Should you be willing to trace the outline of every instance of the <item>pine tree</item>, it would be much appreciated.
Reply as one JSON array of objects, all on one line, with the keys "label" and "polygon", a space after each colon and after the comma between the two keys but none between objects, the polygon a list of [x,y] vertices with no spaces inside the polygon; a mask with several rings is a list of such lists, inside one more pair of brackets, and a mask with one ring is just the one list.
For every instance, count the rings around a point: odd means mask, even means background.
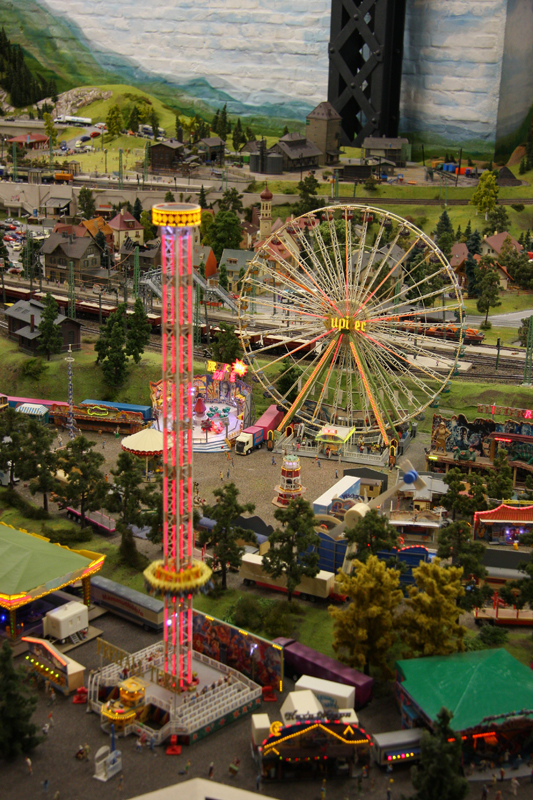
[{"label": "pine tree", "polygon": [[[468,236],[466,244],[470,254],[472,255],[481,255],[481,236],[478,230],[476,229]],[[466,229],[465,232],[466,235]]]},{"label": "pine tree", "polygon": [[359,518],[353,527],[345,529],[344,534],[346,540],[354,549],[360,562],[365,563],[369,557],[383,550],[390,550],[398,545],[398,539],[397,530],[391,525],[386,517],[381,515],[374,509],[369,511],[364,517]]},{"label": "pine tree", "polygon": [[198,204],[200,205],[201,209],[206,209],[207,207],[207,201],[205,191],[203,184],[201,186],[198,199]]},{"label": "pine tree", "polygon": [[219,122],[220,118],[220,111],[218,108],[215,114],[211,123],[211,129],[214,134],[218,135]]},{"label": "pine tree", "polygon": [[393,677],[386,660],[395,637],[395,613],[404,596],[399,586],[400,574],[397,570],[387,568],[386,564],[371,554],[365,562],[354,561],[354,575],[348,576],[341,570],[338,576],[341,593],[348,596],[351,602],[348,606],[338,607],[330,606],[329,611],[334,620],[333,635],[333,648],[339,660],[368,674],[371,666],[378,670],[384,677]]},{"label": "pine tree", "polygon": [[24,452],[24,448],[27,438],[27,418],[23,415],[10,408],[6,408],[0,416],[0,469],[5,473],[9,475],[9,484],[12,489],[15,485],[15,473],[18,473],[25,457]]},{"label": "pine tree", "polygon": [[224,263],[220,265],[218,282],[220,287],[227,291],[229,285],[226,264]]},{"label": "pine tree", "polygon": [[32,495],[38,492],[43,494],[43,509],[48,512],[48,493],[57,490],[58,484],[56,477],[58,463],[56,454],[52,449],[52,443],[55,437],[55,433],[34,419],[30,419],[27,424],[26,431],[26,439],[24,445],[24,457],[21,461],[19,472],[19,477],[30,482],[29,488]]},{"label": "pine tree", "polygon": [[137,133],[139,129],[139,122],[140,124],[139,115],[139,111],[136,105],[134,105],[131,110],[128,121],[128,129],[133,132]]},{"label": "pine tree", "polygon": [[218,136],[225,141],[227,137],[228,133],[229,126],[227,114],[227,105],[225,104],[220,114],[217,131]]},{"label": "pine tree", "polygon": [[438,534],[438,544],[437,557],[444,559],[451,559],[451,566],[463,568],[463,579],[468,581],[464,594],[458,601],[458,605],[465,610],[471,610],[482,605],[492,594],[492,589],[486,585],[479,587],[477,583],[488,575],[487,570],[483,563],[483,558],[486,548],[482,542],[474,541],[471,525],[464,520],[460,520],[440,530]]},{"label": "pine tree", "polygon": [[13,662],[12,649],[8,641],[4,640],[0,655],[0,718],[3,722],[0,726],[0,755],[7,760],[11,760],[21,755],[28,756],[44,739],[37,735],[37,727],[31,720],[37,706],[37,697],[31,696],[25,684],[26,674],[22,667],[16,668]]},{"label": "pine tree", "polygon": [[422,563],[412,571],[417,586],[408,586],[409,597],[405,602],[406,607],[398,619],[397,627],[401,634],[402,643],[406,645],[410,654],[415,657],[422,656],[443,655],[465,650],[463,641],[466,629],[458,623],[457,602],[464,594],[462,583],[463,569],[455,567],[442,569],[438,558],[431,563]]},{"label": "pine tree", "polygon": [[252,536],[255,542],[255,535],[233,523],[244,512],[250,513],[255,510],[255,505],[251,503],[240,504],[238,500],[239,491],[233,482],[213,490],[216,501],[212,506],[207,505],[203,507],[204,516],[216,521],[212,531],[201,531],[198,540],[200,546],[207,546],[212,548],[212,553],[208,560],[209,565],[215,570],[220,570],[221,578],[221,587],[224,591],[227,587],[227,573],[230,568],[239,569],[245,549],[237,544],[238,540],[250,541]]},{"label": "pine tree", "polygon": [[220,330],[216,333],[215,338],[210,345],[215,359],[221,363],[231,364],[236,359],[242,357],[242,349],[240,339],[235,332],[235,327],[222,321],[219,326]]},{"label": "pine tree", "polygon": [[59,308],[57,303],[50,293],[47,293],[45,299],[40,321],[38,327],[40,334],[37,347],[39,352],[46,354],[48,362],[52,354],[57,354],[61,352],[63,341],[60,329],[55,322],[59,315]]},{"label": "pine tree", "polygon": [[94,196],[92,190],[86,186],[82,186],[78,195],[78,208],[80,213],[88,220],[94,218],[96,213],[96,208]]},{"label": "pine tree", "polygon": [[95,442],[90,441],[83,436],[78,436],[69,442],[59,456],[59,463],[67,478],[67,482],[62,488],[62,493],[69,504],[79,509],[81,526],[85,528],[86,520],[85,513],[101,509],[108,490],[108,486],[100,469],[105,460],[101,453],[93,452]]},{"label": "pine tree", "polygon": [[152,131],[154,139],[159,136],[159,118],[154,107],[151,113],[150,120],[150,124],[152,128]]},{"label": "pine tree", "polygon": [[468,222],[464,232],[465,241],[469,241],[468,240],[472,233],[471,225],[471,221],[469,219]]},{"label": "pine tree", "polygon": [[131,526],[142,527],[147,520],[147,511],[143,510],[156,486],[144,486],[143,482],[142,465],[138,458],[127,452],[122,452],[117,456],[116,469],[111,469],[114,480],[106,499],[106,506],[110,512],[119,512],[116,526],[121,536],[121,543],[119,549],[121,560],[130,567],[140,569],[146,566],[146,558],[140,555],[137,549]]},{"label": "pine tree", "polygon": [[526,167],[527,171],[533,169],[533,128],[530,126],[528,130],[526,142]]},{"label": "pine tree", "polygon": [[499,504],[513,497],[513,485],[512,470],[508,462],[508,457],[506,451],[502,449],[497,452],[493,462],[494,470],[489,473],[486,480],[487,492],[489,498]]},{"label": "pine tree", "polygon": [[478,287],[479,271],[476,263],[470,252],[465,263],[466,287],[469,298],[473,298],[478,297],[479,291]]},{"label": "pine tree", "polygon": [[527,171],[527,164],[526,159],[527,158],[523,157],[520,162],[519,167],[519,175],[524,175]]},{"label": "pine tree", "polygon": [[321,539],[315,531],[315,518],[311,505],[301,497],[291,500],[286,508],[277,508],[273,515],[282,526],[269,535],[270,548],[263,557],[263,569],[266,574],[274,578],[284,577],[286,581],[288,601],[290,603],[294,592],[304,576],[312,578],[319,573],[318,559],[318,547]]},{"label": "pine tree", "polygon": [[146,346],[150,341],[151,331],[151,327],[141,299],[137,298],[134,305],[133,314],[129,315],[126,342],[126,354],[132,357],[135,363],[139,363]]},{"label": "pine tree", "polygon": [[141,216],[143,209],[142,203],[139,197],[136,197],[133,207],[132,214],[137,221],[140,222]]},{"label": "pine tree", "polygon": [[469,792],[469,783],[462,773],[462,746],[461,737],[449,726],[453,715],[443,707],[438,714],[433,727],[433,734],[426,731],[422,734],[420,759],[419,765],[412,768],[411,773],[412,783],[416,793],[411,800],[464,800]]},{"label": "pine tree", "polygon": [[485,317],[484,324],[487,325],[488,320],[488,316],[490,309],[501,305],[500,294],[500,284],[498,276],[493,266],[490,263],[480,264],[480,277],[478,281],[478,290],[479,294],[476,305],[478,311],[481,314],[485,313]]},{"label": "pine tree", "polygon": [[109,386],[117,387],[122,385],[127,375],[127,358],[126,351],[125,318],[126,308],[125,304],[120,304],[117,309],[108,318],[105,324],[100,329],[100,336],[94,347],[97,357],[97,364],[100,363],[105,381]]},{"label": "pine tree", "polygon": [[289,130],[287,125],[285,125],[285,126],[282,133],[282,137],[287,135],[289,134]]}]

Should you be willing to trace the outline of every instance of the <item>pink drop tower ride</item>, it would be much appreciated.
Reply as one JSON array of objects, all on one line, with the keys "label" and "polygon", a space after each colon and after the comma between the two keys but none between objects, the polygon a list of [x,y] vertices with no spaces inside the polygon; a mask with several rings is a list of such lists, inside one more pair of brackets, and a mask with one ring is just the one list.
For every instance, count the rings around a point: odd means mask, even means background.
[{"label": "pink drop tower ride", "polygon": [[176,688],[186,689],[193,682],[192,657],[193,595],[211,581],[211,571],[203,562],[194,560],[193,496],[193,417],[195,397],[193,382],[193,298],[192,229],[201,223],[201,208],[197,204],[165,203],[152,207],[152,220],[159,228],[162,244],[162,348],[163,364],[162,405],[164,444],[163,457],[163,559],[152,563],[144,573],[150,592],[164,600],[164,671],[174,676]]}]

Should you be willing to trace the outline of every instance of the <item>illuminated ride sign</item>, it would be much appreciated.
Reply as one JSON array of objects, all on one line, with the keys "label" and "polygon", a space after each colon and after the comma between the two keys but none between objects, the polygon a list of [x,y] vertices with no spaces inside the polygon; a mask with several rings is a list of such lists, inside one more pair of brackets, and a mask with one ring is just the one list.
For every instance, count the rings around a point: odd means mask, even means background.
[{"label": "illuminated ride sign", "polygon": [[529,419],[533,420],[533,409],[523,409],[506,406],[503,406],[491,404],[478,404],[477,407],[478,412],[483,413],[489,413],[493,415],[504,415],[511,419]]},{"label": "illuminated ride sign", "polygon": [[325,321],[326,328],[329,330],[348,331],[359,331],[364,332],[366,329],[367,322],[363,320],[358,320],[351,317],[338,317],[328,316]]},{"label": "illuminated ride sign", "polygon": [[226,380],[233,383],[235,382],[237,378],[243,378],[247,372],[248,368],[246,364],[240,360],[236,359],[232,365],[224,364],[219,365],[216,361],[209,360],[207,363],[207,372],[212,373],[213,380],[221,381]]}]

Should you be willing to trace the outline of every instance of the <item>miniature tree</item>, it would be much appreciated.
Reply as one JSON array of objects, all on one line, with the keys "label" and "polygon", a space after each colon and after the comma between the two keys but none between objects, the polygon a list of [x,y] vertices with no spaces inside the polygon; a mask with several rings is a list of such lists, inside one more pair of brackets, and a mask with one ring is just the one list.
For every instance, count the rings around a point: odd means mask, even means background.
[{"label": "miniature tree", "polygon": [[416,793],[410,800],[463,800],[469,794],[469,783],[462,773],[462,745],[461,738],[450,726],[451,712],[443,707],[438,714],[434,726],[433,734],[426,731],[422,734],[420,759],[419,764],[411,769],[411,780]]},{"label": "miniature tree", "polygon": [[330,606],[329,611],[334,620],[334,633],[333,649],[341,661],[368,674],[371,666],[378,670],[384,677],[393,677],[387,662],[387,656],[395,638],[395,612],[403,598],[403,593],[399,587],[400,575],[397,570],[387,568],[386,564],[373,555],[369,555],[366,562],[356,561],[354,574],[349,576],[340,570],[338,577],[341,593],[347,595],[351,602],[347,607]]},{"label": "miniature tree", "polygon": [[284,359],[281,364],[281,368],[276,382],[276,386],[280,394],[285,397],[290,404],[296,399],[298,392],[298,382],[303,370],[289,359]]},{"label": "miniature tree", "polygon": [[477,586],[477,581],[487,576],[487,570],[483,563],[483,557],[486,549],[484,543],[473,540],[471,525],[464,521],[459,521],[440,529],[438,536],[438,547],[437,554],[440,559],[451,559],[451,566],[463,568],[463,578],[469,580],[463,596],[458,599],[458,605],[462,608],[467,610],[484,605],[484,601],[491,596],[492,590],[486,584],[481,588]]},{"label": "miniature tree", "polygon": [[126,346],[125,351],[127,355],[132,357],[135,363],[139,363],[146,346],[150,343],[151,327],[141,299],[138,297],[135,301],[133,313],[128,316],[128,328],[126,338]]},{"label": "miniature tree", "polygon": [[52,354],[61,353],[63,341],[59,327],[55,322],[59,313],[59,308],[57,303],[49,292],[45,298],[44,306],[38,328],[40,335],[38,342],[38,348],[39,352],[46,354],[48,362]]},{"label": "miniature tree", "polygon": [[242,213],[243,209],[243,202],[242,204],[243,195],[239,193],[236,188],[226,189],[222,197],[219,201],[219,211],[231,211],[235,213]]},{"label": "miniature tree", "polygon": [[139,119],[139,111],[136,105],[133,105],[130,114],[128,121],[128,129],[134,133],[138,132],[140,120]]},{"label": "miniature tree", "polygon": [[308,175],[297,184],[297,189],[300,199],[295,208],[295,213],[302,214],[315,210],[323,205],[323,201],[317,197],[317,192],[319,185],[319,183],[314,175]]},{"label": "miniature tree", "polygon": [[110,109],[105,119],[107,130],[110,136],[118,136],[123,128],[124,124],[122,114],[118,105],[114,104]]},{"label": "miniature tree", "polygon": [[13,759],[21,755],[28,756],[44,739],[37,735],[37,726],[30,721],[37,706],[37,698],[30,695],[25,683],[25,671],[21,668],[14,668],[11,645],[5,640],[0,653],[0,717],[2,721],[0,728],[0,756],[7,760]]},{"label": "miniature tree", "polygon": [[390,550],[398,545],[398,537],[397,530],[391,525],[386,517],[379,514],[376,510],[372,509],[363,517],[359,519],[353,527],[345,530],[344,535],[347,542],[356,547],[356,554],[359,561],[364,563],[371,555],[375,555],[382,550]]},{"label": "miniature tree", "polygon": [[53,148],[57,145],[58,132],[55,127],[54,122],[50,113],[44,112],[43,116],[45,135],[49,137],[52,141]]},{"label": "miniature tree", "polygon": [[4,260],[4,266],[6,270],[9,265],[9,252],[4,241],[4,234],[0,234],[0,258]]},{"label": "miniature tree", "polygon": [[501,305],[500,297],[500,284],[498,276],[494,268],[488,265],[482,269],[480,278],[477,285],[479,294],[476,305],[477,309],[480,314],[485,313],[485,319],[483,325],[487,326],[488,320],[488,316],[490,309]]},{"label": "miniature tree", "polygon": [[508,463],[508,457],[506,451],[502,449],[497,452],[493,462],[494,466],[494,470],[489,473],[486,480],[487,488],[487,493],[490,499],[499,503],[512,497],[513,493],[513,487],[512,470]]},{"label": "miniature tree", "polygon": [[[499,593],[504,602],[510,605],[513,605],[520,609],[527,605],[531,609],[533,609],[533,552],[528,560],[519,564],[518,569],[524,573],[524,577],[513,581],[508,581],[505,585],[500,588]],[[533,545],[533,536],[531,532],[522,536],[521,545]]]},{"label": "miniature tree", "polygon": [[218,282],[220,287],[226,291],[228,291],[229,286],[227,270],[226,263],[221,263],[219,270],[219,275]]},{"label": "miniature tree", "polygon": [[149,516],[143,508],[156,488],[154,484],[148,485],[143,484],[142,466],[138,459],[130,453],[122,452],[117,456],[116,469],[111,469],[114,480],[106,496],[106,507],[113,512],[119,512],[116,527],[121,536],[121,543],[119,549],[121,560],[128,565],[139,569],[146,565],[144,557],[140,555],[137,549],[131,526],[142,527]]},{"label": "miniature tree", "polygon": [[142,203],[139,197],[136,197],[133,206],[132,214],[137,221],[140,222],[143,209]]},{"label": "miniature tree", "polygon": [[316,521],[311,506],[304,498],[299,497],[290,501],[286,508],[279,508],[273,513],[276,520],[282,524],[283,528],[278,528],[271,533],[269,537],[270,548],[263,557],[263,571],[275,579],[282,576],[286,577],[288,601],[290,602],[294,591],[304,576],[312,578],[319,572],[319,557],[317,549],[320,544],[320,538],[315,530]]},{"label": "miniature tree", "polygon": [[222,322],[220,325],[220,330],[211,344],[213,355],[218,362],[230,364],[242,356],[242,350],[240,341],[235,332],[235,327],[227,323]]},{"label": "miniature tree", "polygon": [[96,364],[100,363],[105,382],[110,386],[117,387],[123,384],[127,375],[127,364],[125,322],[126,304],[120,304],[117,309],[108,318],[106,322],[100,329],[100,336],[94,347],[97,357]]},{"label": "miniature tree", "polygon": [[212,490],[216,500],[215,505],[204,505],[203,510],[204,516],[213,519],[216,523],[212,531],[201,531],[198,539],[199,545],[212,547],[212,555],[209,559],[209,564],[215,569],[219,569],[221,576],[221,586],[224,591],[227,587],[227,573],[230,568],[239,569],[245,549],[236,543],[241,539],[248,542],[255,542],[255,536],[250,532],[234,524],[236,519],[245,512],[252,513],[256,506],[251,503],[240,504],[238,500],[239,491],[233,482]]},{"label": "miniature tree", "polygon": [[168,190],[167,191],[164,198],[164,202],[167,203],[171,203],[175,202],[175,197],[172,191]]},{"label": "miniature tree", "polygon": [[82,186],[78,195],[78,211],[87,219],[91,219],[95,216],[96,208],[94,196],[92,190],[86,186]]},{"label": "miniature tree", "polygon": [[27,419],[22,414],[18,413],[12,408],[7,408],[0,416],[0,467],[4,473],[9,473],[9,486],[14,489],[15,481],[15,473],[23,463],[25,457],[24,452],[24,447],[27,437],[26,431],[27,423]]},{"label": "miniature tree", "polygon": [[203,209],[207,208],[207,200],[205,190],[203,185],[202,183],[200,190],[198,200],[198,204],[200,205],[201,209]]},{"label": "miniature tree", "polygon": [[242,241],[242,230],[239,218],[233,211],[229,211],[220,210],[214,219],[211,214],[207,215],[212,219],[202,237],[202,244],[211,246],[217,262],[219,263],[224,249],[239,249]]},{"label": "miniature tree", "polygon": [[398,619],[398,628],[401,632],[402,641],[407,647],[410,654],[416,656],[444,655],[464,650],[463,639],[467,629],[458,624],[457,600],[465,594],[462,582],[463,569],[458,567],[440,568],[440,558],[431,563],[422,563],[412,571],[417,585],[408,587],[408,598],[405,602],[406,607]]},{"label": "miniature tree", "polygon": [[485,486],[480,476],[476,475],[466,475],[458,468],[452,468],[442,480],[448,485],[448,490],[442,497],[440,502],[452,516],[453,521],[458,516],[462,518],[471,516],[477,511],[484,511],[487,507],[485,495]]},{"label": "miniature tree", "polygon": [[491,171],[487,170],[480,176],[478,185],[469,202],[476,207],[479,213],[484,213],[487,220],[489,212],[495,208],[499,191],[499,188],[494,175]]},{"label": "miniature tree", "polygon": [[57,455],[52,449],[52,444],[55,434],[52,430],[44,426],[37,420],[31,419],[27,421],[23,450],[23,457],[20,464],[20,477],[25,480],[30,480],[29,488],[32,495],[38,492],[43,494],[43,509],[48,512],[48,493],[57,490],[58,482],[56,478],[57,466]]},{"label": "miniature tree", "polygon": [[108,486],[100,469],[105,460],[103,454],[93,452],[95,443],[90,441],[83,436],[79,436],[68,442],[64,451],[60,454],[59,464],[67,476],[67,482],[61,490],[68,504],[79,508],[81,527],[85,526],[85,514],[90,511],[98,510],[103,504],[107,492]]}]

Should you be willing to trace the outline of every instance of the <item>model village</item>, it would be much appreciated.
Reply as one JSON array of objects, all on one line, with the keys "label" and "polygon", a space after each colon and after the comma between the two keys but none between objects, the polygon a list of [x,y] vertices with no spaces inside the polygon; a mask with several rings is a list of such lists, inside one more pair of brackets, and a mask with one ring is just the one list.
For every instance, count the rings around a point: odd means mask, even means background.
[{"label": "model village", "polygon": [[[328,101],[315,102],[314,41],[321,24],[315,6],[261,9],[245,0],[209,8],[177,2],[142,10],[131,0],[127,14],[60,0],[21,0],[5,9],[0,38],[0,266],[0,792],[1,800],[251,800],[253,794],[279,800],[501,800],[533,797],[533,242],[532,234],[533,129],[529,100],[521,128],[512,133],[531,89],[530,62],[521,74],[521,55],[533,32],[533,14],[522,0],[475,4],[450,0],[439,19],[431,1],[331,0]],[[270,33],[280,37],[254,63]],[[254,7],[254,26],[243,24],[247,5]],[[81,14],[91,13],[91,24],[79,34]],[[205,115],[222,98],[211,123]],[[195,35],[194,53],[182,44]]]},{"label": "model village", "polygon": [[[409,788],[411,764],[423,772],[425,747],[454,755],[460,780],[473,792],[515,790],[530,780],[533,745],[533,678],[531,668],[505,649],[509,632],[532,626],[528,565],[533,509],[530,499],[532,411],[480,403],[474,420],[442,409],[453,375],[469,366],[460,342],[433,342],[421,331],[432,324],[417,314],[417,333],[400,316],[412,317],[412,304],[386,301],[391,291],[374,292],[381,261],[366,255],[367,276],[355,304],[357,253],[345,281],[341,258],[339,275],[326,274],[308,239],[305,275],[297,258],[277,282],[296,287],[297,301],[289,313],[294,334],[282,349],[269,331],[256,341],[251,331],[251,296],[266,321],[280,299],[261,254],[250,266],[238,304],[238,324],[217,333],[237,345],[232,363],[216,360],[216,345],[199,359],[195,349],[192,300],[194,231],[202,210],[192,204],[166,203],[152,208],[162,238],[161,311],[162,380],[150,384],[150,406],[87,399],[75,405],[72,396],[51,400],[2,396],[2,431],[13,439],[49,436],[55,456],[49,503],[60,516],[93,534],[86,545],[59,541],[28,519],[27,528],[1,521],[2,680],[12,680],[15,701],[9,729],[15,759],[9,773],[19,786],[34,775],[58,797],[90,797],[93,780],[135,797],[140,763],[154,788],[196,779],[219,781],[237,789],[284,798],[296,781],[313,795],[357,793],[398,797]],[[109,541],[125,541],[125,530],[146,564],[135,586],[105,576]],[[95,449],[105,463],[104,495],[98,504],[88,488],[76,496],[69,491],[70,481],[98,481],[85,462]],[[4,491],[25,494],[24,467],[5,438]],[[460,321],[462,300],[454,272],[448,270],[450,310]],[[146,493],[134,497],[135,513],[127,517],[132,489],[125,472],[135,475]],[[325,212],[350,224],[359,209],[347,206]],[[308,618],[321,636],[298,635],[297,618]],[[255,411],[254,386],[263,388],[267,404],[262,414]],[[76,382],[75,354],[68,350],[69,386]],[[417,434],[420,420],[433,413],[430,434]],[[234,599],[230,608],[223,599],[228,586]],[[395,362],[380,357],[382,347]]]}]

